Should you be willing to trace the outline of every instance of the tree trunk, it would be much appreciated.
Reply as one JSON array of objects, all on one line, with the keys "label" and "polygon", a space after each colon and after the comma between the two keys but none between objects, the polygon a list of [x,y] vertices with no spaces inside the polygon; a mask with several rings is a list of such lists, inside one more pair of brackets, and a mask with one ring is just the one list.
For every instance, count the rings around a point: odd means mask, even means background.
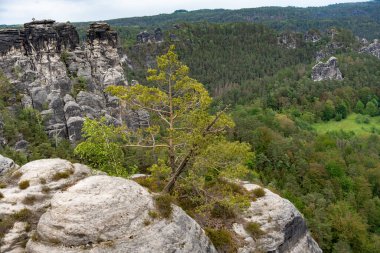
[{"label": "tree trunk", "polygon": [[180,175],[186,168],[186,166],[188,162],[192,156],[194,152],[194,151],[192,148],[187,155],[184,158],[181,163],[178,167],[175,172],[172,176],[170,180],[167,184],[163,190],[164,193],[171,193],[177,180]]}]

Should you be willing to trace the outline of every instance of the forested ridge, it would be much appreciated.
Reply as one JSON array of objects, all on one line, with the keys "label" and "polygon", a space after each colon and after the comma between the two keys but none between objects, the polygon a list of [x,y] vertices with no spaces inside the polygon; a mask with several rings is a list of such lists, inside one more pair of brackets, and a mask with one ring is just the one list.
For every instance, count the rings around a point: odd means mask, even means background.
[{"label": "forested ridge", "polygon": [[[127,52],[136,68],[126,73],[132,78],[144,81],[144,70],[151,63],[150,59],[164,51],[169,44],[176,44],[176,50],[184,62],[189,65],[192,76],[203,83],[215,98],[214,107],[218,109],[230,104],[236,127],[230,133],[230,139],[250,143],[256,155],[252,167],[255,174],[265,186],[275,190],[293,202],[306,217],[313,235],[325,252],[378,252],[380,220],[379,177],[380,160],[379,153],[380,130],[379,123],[380,71],[380,60],[374,56],[359,53],[361,45],[350,30],[335,28],[338,34],[333,37],[327,32],[314,31],[322,36],[318,42],[305,41],[304,34],[288,32],[279,33],[263,25],[243,23],[221,24],[200,23],[202,24],[182,24],[180,29],[167,30],[165,42],[133,45],[127,47]],[[344,79],[340,81],[336,80],[316,82],[311,79],[312,68],[316,63],[316,56],[318,52],[325,50],[333,44],[340,45],[322,60],[326,60],[332,55],[337,57]],[[364,128],[371,123],[371,130],[366,130],[365,134],[349,130],[332,129],[326,132],[318,132],[314,125],[332,121],[345,123],[346,118],[352,114],[355,118],[355,124]],[[290,34],[295,38],[296,48],[290,48],[278,44],[278,38],[285,34]],[[171,41],[170,34],[176,39]]]},{"label": "forested ridge", "polygon": [[[212,10],[201,10],[191,11],[179,10],[171,14],[162,14],[153,16],[126,18],[107,20],[109,24],[120,27],[127,26],[131,27],[136,26],[142,29],[148,29],[154,27],[170,28],[175,24],[184,22],[188,23],[199,22],[222,23],[241,22],[260,23],[279,31],[284,31],[288,30],[295,31],[304,32],[310,29],[314,29],[325,30],[333,26],[349,29],[353,31],[355,35],[369,39],[379,38],[380,19],[379,17],[380,1],[367,1],[369,2],[336,4],[323,7],[310,7],[306,8],[288,7],[270,7],[252,8],[237,10],[226,10],[222,9]],[[78,23],[79,26],[83,26],[87,23]]]}]

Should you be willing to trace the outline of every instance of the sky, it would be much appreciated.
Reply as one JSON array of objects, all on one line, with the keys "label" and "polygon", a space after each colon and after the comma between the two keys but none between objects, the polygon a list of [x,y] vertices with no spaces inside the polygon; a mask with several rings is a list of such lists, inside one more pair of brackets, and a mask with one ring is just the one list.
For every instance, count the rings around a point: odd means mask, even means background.
[{"label": "sky", "polygon": [[94,21],[128,17],[154,15],[164,13],[171,13],[176,10],[181,9],[191,10],[204,9],[214,9],[218,8],[231,9],[249,8],[267,6],[297,6],[301,7],[316,6],[321,6],[338,3],[349,2],[360,2],[360,0],[297,0],[293,1],[285,0],[267,0],[263,1],[253,0],[0,0],[0,24],[21,24],[32,21],[32,18],[39,19],[52,19],[63,22],[68,21],[74,22],[81,21]]}]

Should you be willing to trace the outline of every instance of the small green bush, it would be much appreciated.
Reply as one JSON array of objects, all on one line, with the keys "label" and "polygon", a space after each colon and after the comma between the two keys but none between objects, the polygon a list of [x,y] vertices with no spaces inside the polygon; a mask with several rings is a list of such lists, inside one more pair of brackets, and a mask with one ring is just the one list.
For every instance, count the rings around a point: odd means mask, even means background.
[{"label": "small green bush", "polygon": [[235,212],[233,207],[227,203],[223,202],[216,202],[213,207],[211,211],[211,216],[214,218],[219,218],[226,219],[235,218],[236,216]]},{"label": "small green bush", "polygon": [[226,229],[221,229],[219,230],[210,228],[206,228],[205,230],[207,235],[219,252],[236,252],[237,248],[232,236],[231,232]]},{"label": "small green bush", "polygon": [[33,205],[36,199],[36,197],[32,195],[29,195],[25,197],[22,201],[23,204],[28,205]]},{"label": "small green bush", "polygon": [[0,182],[0,189],[6,188],[7,186],[7,184],[3,182]]},{"label": "small green bush", "polygon": [[43,185],[41,189],[43,193],[47,194],[48,193],[50,192],[50,188],[48,186],[44,185]]},{"label": "small green bush", "polygon": [[4,196],[2,192],[0,192],[0,199],[4,198]]},{"label": "small green bush", "polygon": [[25,181],[22,181],[18,184],[19,188],[19,189],[23,190],[29,187],[30,185],[29,181],[27,180],[23,180]]},{"label": "small green bush", "polygon": [[61,179],[65,179],[69,177],[70,177],[70,175],[74,172],[67,170],[66,171],[60,172],[55,173],[52,178],[52,180],[57,181],[59,181]]},{"label": "small green bush", "polygon": [[148,214],[151,218],[155,219],[159,216],[157,212],[150,210],[149,210]]},{"label": "small green bush", "polygon": [[14,171],[16,172],[12,173],[11,178],[13,179],[17,179],[21,177],[23,175],[22,172],[18,171]]},{"label": "small green bush", "polygon": [[168,218],[171,216],[172,212],[172,204],[171,206],[172,201],[172,197],[168,194],[162,194],[155,197],[155,202],[157,209],[160,214],[160,216],[164,218]]},{"label": "small green bush", "polygon": [[250,222],[245,225],[245,229],[252,237],[256,239],[263,235],[264,233],[264,231],[262,231],[259,224],[255,222]]},{"label": "small green bush", "polygon": [[253,190],[253,192],[256,198],[259,198],[265,196],[265,194],[266,194],[264,189],[262,188],[257,188]]}]

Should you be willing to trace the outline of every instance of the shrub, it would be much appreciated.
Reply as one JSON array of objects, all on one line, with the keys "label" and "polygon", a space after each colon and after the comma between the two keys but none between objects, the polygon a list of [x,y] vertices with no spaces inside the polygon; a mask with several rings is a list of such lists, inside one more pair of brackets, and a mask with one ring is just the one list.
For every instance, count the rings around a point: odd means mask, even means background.
[{"label": "shrub", "polygon": [[264,189],[260,187],[261,188],[257,188],[253,190],[253,192],[256,198],[259,198],[265,196],[265,194],[266,194]]},{"label": "shrub", "polygon": [[0,192],[0,199],[4,198],[4,196],[2,192]]},{"label": "shrub", "polygon": [[41,184],[46,184],[47,183],[45,178],[40,178],[39,180]]},{"label": "shrub", "polygon": [[147,219],[146,218],[143,222],[145,227],[146,226],[147,226],[151,224],[151,223],[152,222]]},{"label": "shrub", "polygon": [[155,197],[155,202],[157,209],[160,214],[161,217],[165,218],[169,218],[171,215],[172,211],[172,207],[171,203],[172,201],[172,197],[168,194],[162,194]]},{"label": "shrub", "polygon": [[23,180],[25,181],[21,181],[18,185],[21,190],[28,188],[30,185],[29,181],[27,180]]},{"label": "shrub", "polygon": [[260,224],[259,224],[255,222],[250,222],[246,224],[244,228],[252,237],[256,239],[263,235],[264,233],[264,231],[260,229]]},{"label": "shrub", "polygon": [[36,199],[36,197],[32,195],[29,195],[25,197],[22,201],[23,204],[28,205],[33,205]]},{"label": "shrub", "polygon": [[219,230],[210,228],[206,228],[205,230],[207,235],[219,252],[236,252],[236,248],[237,248],[232,236],[231,232],[225,229],[221,229]]},{"label": "shrub", "polygon": [[150,210],[149,210],[148,214],[151,218],[156,219],[158,217],[158,213],[154,211]]},{"label": "shrub", "polygon": [[43,193],[47,194],[48,193],[50,192],[50,188],[48,186],[44,185],[43,185],[41,189]]},{"label": "shrub", "polygon": [[19,221],[22,222],[27,222],[30,218],[31,220],[32,215],[31,211],[27,209],[22,209],[22,210],[4,218],[1,218],[0,221],[0,239],[4,237],[8,230],[12,228],[15,222]]},{"label": "shrub", "polygon": [[52,178],[52,180],[57,181],[59,181],[61,179],[65,179],[69,177],[70,177],[71,174],[73,174],[73,172],[69,170],[65,170],[67,171],[59,172],[55,173]]},{"label": "shrub", "polygon": [[227,203],[223,202],[216,202],[213,207],[211,211],[211,216],[215,218],[219,218],[226,219],[234,218],[236,217],[235,212],[233,207]]},{"label": "shrub", "polygon": [[17,179],[21,177],[23,175],[22,172],[18,171],[14,171],[16,172],[12,173],[11,178],[13,179]]},{"label": "shrub", "polygon": [[0,182],[0,189],[6,188],[7,186],[8,185],[4,182]]}]

